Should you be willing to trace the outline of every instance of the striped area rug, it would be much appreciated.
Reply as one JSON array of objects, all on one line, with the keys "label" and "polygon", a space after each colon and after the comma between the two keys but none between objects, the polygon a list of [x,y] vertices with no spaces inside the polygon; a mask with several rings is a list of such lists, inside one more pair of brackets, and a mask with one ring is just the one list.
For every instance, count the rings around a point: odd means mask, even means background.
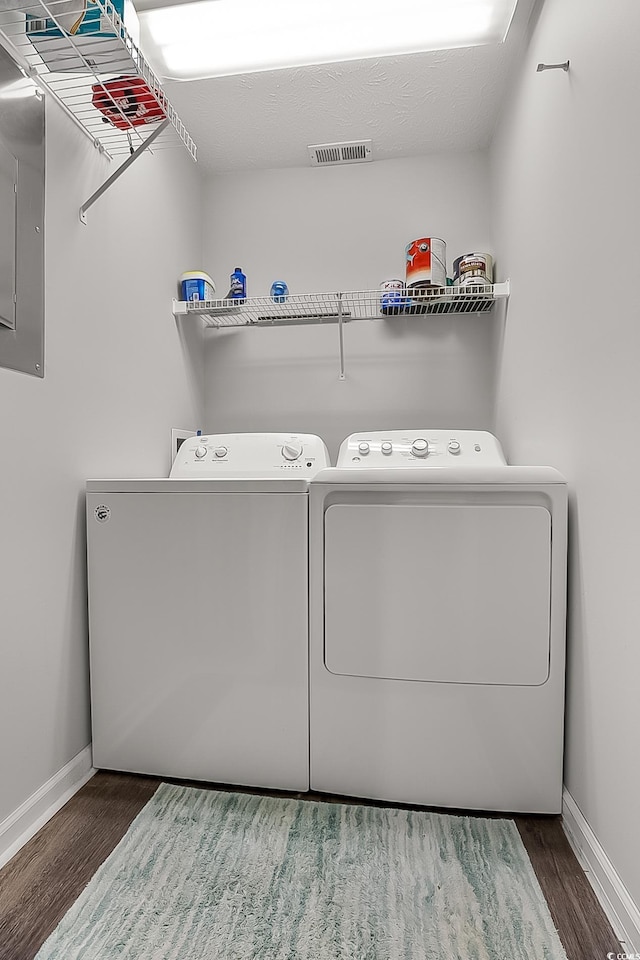
[{"label": "striped area rug", "polygon": [[162,784],[37,955],[37,960],[264,960],[567,960],[515,824],[510,821],[219,792]]}]

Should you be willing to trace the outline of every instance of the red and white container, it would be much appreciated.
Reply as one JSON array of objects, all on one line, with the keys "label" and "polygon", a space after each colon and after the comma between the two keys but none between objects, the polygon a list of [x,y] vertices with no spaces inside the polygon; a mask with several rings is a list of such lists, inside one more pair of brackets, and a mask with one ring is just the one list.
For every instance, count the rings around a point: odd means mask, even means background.
[{"label": "red and white container", "polygon": [[409,243],[406,247],[406,284],[408,288],[419,289],[446,287],[446,245],[444,241],[438,238],[420,238]]},{"label": "red and white container", "polygon": [[103,118],[118,129],[125,130],[145,124],[155,123],[167,117],[162,104],[165,98],[161,91],[151,89],[141,77],[133,76],[120,76],[113,79],[105,80],[92,86],[92,103],[104,116]]}]

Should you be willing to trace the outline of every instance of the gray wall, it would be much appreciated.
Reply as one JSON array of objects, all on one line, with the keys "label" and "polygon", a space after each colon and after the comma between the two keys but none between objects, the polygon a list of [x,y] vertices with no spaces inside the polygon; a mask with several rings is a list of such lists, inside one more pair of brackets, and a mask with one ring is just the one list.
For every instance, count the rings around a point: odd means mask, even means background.
[{"label": "gray wall", "polygon": [[[205,193],[204,269],[215,279],[219,296],[227,294],[229,273],[239,264],[247,274],[249,296],[267,296],[273,279],[285,279],[292,293],[377,288],[381,280],[404,276],[404,244],[420,236],[439,236],[447,242],[448,261],[469,250],[493,250],[489,226],[489,179],[487,157],[483,152],[393,160],[348,166],[243,172],[211,178]],[[205,431],[284,430],[318,433],[325,439],[334,457],[341,439],[357,430],[418,426],[491,428],[493,411],[493,316],[473,316],[393,319],[377,322],[354,322],[345,327],[346,381],[339,381],[338,332],[335,326],[206,332]]]},{"label": "gray wall", "polygon": [[182,149],[142,157],[90,212],[88,226],[80,225],[77,209],[112,170],[54,103],[47,110],[46,298],[45,380],[0,368],[0,439],[4,458],[0,478],[0,739],[0,823],[90,741],[87,648],[84,504],[84,480],[90,476],[167,475],[171,427],[195,425],[201,418],[201,333],[196,326],[180,332],[170,311],[177,275],[200,254],[200,238],[192,225],[198,222],[198,183],[192,163]]},{"label": "gray wall", "polygon": [[[640,348],[639,295],[633,280],[640,253],[637,177],[640,160],[637,109],[640,8],[635,0],[621,0],[604,6],[573,0],[547,0],[493,148],[496,243],[513,284],[508,319],[497,346],[499,357],[497,430],[513,463],[551,463],[566,474],[571,492],[567,734],[565,783],[637,905],[640,901],[640,836],[637,823],[640,782],[637,689],[640,666],[638,627],[640,620],[640,512],[637,501],[637,478],[640,471],[638,363]],[[536,72],[537,62],[556,63],[571,58],[571,71]]]}]

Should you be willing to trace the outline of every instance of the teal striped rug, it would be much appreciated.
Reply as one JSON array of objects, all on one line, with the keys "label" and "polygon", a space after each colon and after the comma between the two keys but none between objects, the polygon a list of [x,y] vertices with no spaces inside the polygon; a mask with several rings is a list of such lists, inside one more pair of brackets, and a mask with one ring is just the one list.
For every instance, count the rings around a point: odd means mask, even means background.
[{"label": "teal striped rug", "polygon": [[302,960],[567,960],[515,824],[511,820],[483,819],[355,805],[334,804],[212,791],[162,784],[37,955],[37,960]]}]

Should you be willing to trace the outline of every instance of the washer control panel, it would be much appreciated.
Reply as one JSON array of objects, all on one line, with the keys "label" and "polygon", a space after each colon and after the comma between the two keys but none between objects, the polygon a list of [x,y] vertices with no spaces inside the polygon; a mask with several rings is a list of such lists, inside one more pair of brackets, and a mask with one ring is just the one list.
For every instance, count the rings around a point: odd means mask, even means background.
[{"label": "washer control panel", "polygon": [[327,449],[323,441],[313,434],[246,433],[242,434],[213,434],[188,438],[182,444],[176,455],[170,474],[170,478],[235,479],[281,479],[286,476],[309,480],[319,470],[331,465]]},{"label": "washer control panel", "polygon": [[499,442],[491,433],[483,431],[420,428],[412,430],[358,433],[350,436],[341,444],[337,462],[337,468],[361,468],[365,469],[403,467],[428,468],[442,466],[477,466],[505,465],[506,461]]}]

